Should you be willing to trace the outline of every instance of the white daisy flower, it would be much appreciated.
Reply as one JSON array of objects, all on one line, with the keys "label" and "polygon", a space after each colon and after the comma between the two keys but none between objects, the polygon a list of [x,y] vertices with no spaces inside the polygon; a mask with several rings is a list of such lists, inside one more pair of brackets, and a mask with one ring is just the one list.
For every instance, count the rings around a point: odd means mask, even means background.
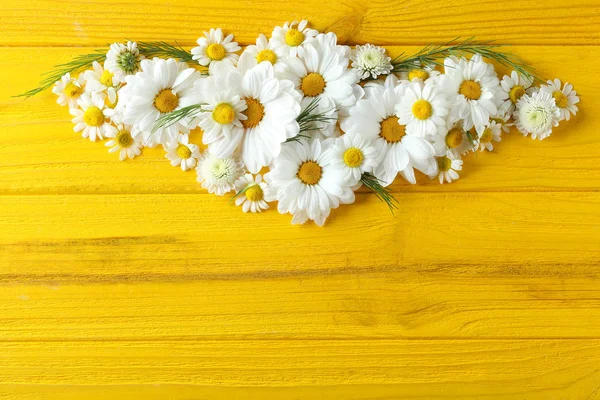
[{"label": "white daisy flower", "polygon": [[434,148],[425,138],[412,134],[407,134],[405,125],[401,125],[395,113],[395,107],[402,99],[404,95],[405,85],[400,84],[393,86],[396,79],[390,74],[384,84],[373,85],[366,91],[367,97],[358,101],[349,111],[349,117],[341,122],[341,128],[348,134],[356,134],[373,141],[381,160],[373,170],[373,174],[386,186],[392,183],[399,172],[410,183],[416,183],[413,167],[428,175],[435,167]]},{"label": "white daisy flower", "polygon": [[548,80],[546,85],[540,85],[540,91],[548,93],[553,97],[560,112],[560,120],[565,120],[569,121],[571,114],[575,115],[579,109],[575,104],[579,103],[580,100],[575,90],[573,90],[573,86],[567,82],[562,87],[560,79],[555,79],[554,81]]},{"label": "white daisy flower", "polygon": [[200,37],[197,41],[199,46],[192,48],[191,52],[194,60],[197,60],[200,65],[209,66],[209,71],[212,75],[212,69],[219,64],[223,64],[236,65],[239,56],[235,53],[241,49],[237,42],[233,41],[234,37],[232,33],[224,37],[222,30],[219,28],[215,29],[211,28],[209,32],[204,32],[205,37]]},{"label": "white daisy flower", "polygon": [[194,168],[201,156],[199,148],[197,145],[189,143],[189,135],[179,135],[178,139],[163,145],[166,152],[166,158],[168,158],[172,166],[180,166],[183,172],[184,171]]},{"label": "white daisy flower", "polygon": [[448,101],[451,106],[450,116],[464,120],[463,124],[464,130],[469,130],[474,126],[480,127],[486,124],[491,116],[497,113],[497,93],[500,89],[499,81],[492,65],[485,63],[480,55],[476,54],[468,61],[464,58],[458,59],[454,57],[445,58],[445,74],[440,76],[439,83],[442,90],[446,95]]},{"label": "white daisy flower", "polygon": [[127,78],[128,93],[123,118],[124,122],[136,126],[144,135],[144,144],[150,147],[170,141],[176,140],[180,133],[186,134],[197,125],[196,120],[190,119],[182,119],[169,126],[155,129],[156,123],[161,116],[182,108],[196,103],[193,88],[194,82],[201,77],[194,68],[188,68],[187,64],[171,59],[166,60],[155,58],[151,60],[142,60],[141,65],[141,71]]},{"label": "white daisy flower", "polygon": [[83,74],[86,81],[86,90],[93,91],[105,91],[109,88],[115,88],[120,82],[111,71],[102,67],[98,62],[94,61],[91,70],[86,70]]},{"label": "white daisy flower", "polygon": [[437,176],[441,185],[445,182],[445,181],[449,183],[459,178],[458,171],[462,170],[463,161],[459,158],[449,152],[448,154],[436,157],[437,165],[436,172],[429,174],[429,178],[433,179]]},{"label": "white daisy flower", "polygon": [[336,208],[341,204],[351,204],[354,200],[354,193],[344,182],[343,173],[332,164],[332,153],[328,147],[332,140],[322,142],[315,139],[309,141],[302,139],[297,142],[290,142],[283,146],[280,154],[273,162],[270,172],[265,175],[265,179],[269,186],[265,193],[267,201],[278,201],[278,211],[283,214],[288,213],[293,215],[292,224],[302,224],[309,220],[314,220],[317,225],[322,226],[329,215],[332,208]]},{"label": "white daisy flower", "polygon": [[350,58],[352,62],[352,68],[354,68],[358,76],[362,79],[372,78],[375,79],[380,75],[386,75],[390,73],[393,68],[390,57],[386,55],[386,49],[382,47],[367,44],[362,46],[358,45],[355,48],[351,53]]},{"label": "white daisy flower", "polygon": [[462,122],[459,121],[454,123],[448,123],[448,128],[450,129],[440,130],[430,138],[434,147],[436,155],[443,155],[450,151],[454,156],[459,157],[473,150],[473,145],[469,139],[466,131],[462,127]]},{"label": "white daisy flower", "polygon": [[282,27],[275,27],[271,35],[270,43],[273,48],[284,52],[290,57],[303,56],[306,44],[310,43],[318,33],[316,30],[308,28],[308,20],[303,20],[299,22],[295,21],[290,23],[286,22]]},{"label": "white daisy flower", "polygon": [[244,174],[244,167],[242,162],[233,157],[219,158],[206,151],[199,160],[196,168],[197,174],[197,180],[203,188],[207,189],[209,193],[213,193],[222,196],[226,193],[234,189],[236,180]]},{"label": "white daisy flower", "polygon": [[520,132],[525,136],[530,134],[533,139],[544,139],[552,133],[552,128],[559,125],[560,117],[560,109],[558,108],[552,95],[545,91],[531,94],[533,96],[525,95],[517,102],[516,110],[514,114],[515,124]]},{"label": "white daisy flower", "polygon": [[429,81],[423,85],[421,82],[412,82],[405,88],[403,97],[400,102],[396,107],[396,114],[399,118],[399,123],[406,126],[407,133],[423,137],[434,134],[441,128],[445,127],[446,123],[446,117],[448,113],[448,105],[444,96],[437,88],[434,83]]},{"label": "white daisy flower", "polygon": [[535,88],[531,87],[533,80],[515,72],[517,71],[512,71],[510,76],[505,75],[500,83],[501,84],[501,88],[498,94],[499,98],[502,103],[499,108],[499,113],[506,113],[511,114],[515,111],[516,104],[521,97],[526,94],[531,95]]},{"label": "white daisy flower", "polygon": [[246,213],[249,211],[255,213],[260,212],[269,208],[269,206],[265,200],[265,192],[267,185],[263,180],[259,173],[254,179],[251,174],[246,174],[235,182],[235,189],[238,194],[235,200],[236,207],[242,205],[242,210]]},{"label": "white daisy flower", "polygon": [[58,96],[57,103],[62,106],[68,105],[71,109],[77,107],[77,101],[84,92],[85,88],[85,80],[82,73],[78,78],[72,78],[69,72],[61,77],[61,80],[57,81],[51,91]]},{"label": "white daisy flower", "polygon": [[118,152],[120,160],[123,161],[127,158],[133,159],[135,157],[140,155],[143,145],[140,137],[134,137],[131,132],[133,127],[129,125],[119,124],[116,130],[107,132],[105,136],[109,139],[106,143],[105,146],[109,147],[108,153]]},{"label": "white daisy flower", "polygon": [[436,68],[428,65],[423,66],[419,62],[415,62],[412,67],[405,71],[400,72],[400,79],[407,80],[413,82],[415,81],[424,82],[431,80],[434,81],[440,76],[440,72],[435,69]]},{"label": "white daisy flower", "polygon": [[129,41],[126,44],[116,43],[111,44],[104,64],[104,68],[112,73],[119,82],[123,81],[127,75],[132,75],[139,71],[141,61],[145,58],[138,52],[137,43]]},{"label": "white daisy flower", "polygon": [[514,125],[512,122],[509,122],[512,115],[512,114],[500,112],[490,117],[490,120],[495,122],[500,125],[503,132],[508,133],[510,132],[510,128]]},{"label": "white daisy flower", "polygon": [[489,125],[486,126],[482,131],[478,132],[477,146],[480,151],[486,150],[493,151],[493,142],[501,142],[501,125],[494,121],[490,121]]},{"label": "white daisy flower", "polygon": [[287,52],[282,47],[276,48],[269,42],[264,34],[260,34],[256,41],[256,45],[250,45],[245,48],[238,61],[238,70],[243,73],[264,61],[267,61],[273,65],[276,74],[278,75],[287,70]]},{"label": "white daisy flower", "polygon": [[347,133],[335,139],[331,148],[333,157],[332,164],[344,173],[344,178],[349,186],[354,186],[358,184],[363,173],[370,172],[377,166],[380,157],[372,141],[365,137],[357,134]]},{"label": "white daisy flower", "polygon": [[75,132],[82,132],[82,137],[88,138],[92,141],[99,139],[104,139],[105,135],[116,132],[116,128],[108,122],[106,113],[107,109],[101,96],[94,93],[83,93],[79,99],[77,108],[71,108],[70,113],[75,117],[71,120],[75,124],[74,129]]}]

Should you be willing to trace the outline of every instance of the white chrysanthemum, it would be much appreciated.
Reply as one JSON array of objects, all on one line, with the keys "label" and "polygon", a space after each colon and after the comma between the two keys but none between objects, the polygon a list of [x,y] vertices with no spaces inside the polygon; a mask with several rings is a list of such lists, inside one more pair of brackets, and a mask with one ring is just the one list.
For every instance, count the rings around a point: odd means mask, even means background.
[{"label": "white chrysanthemum", "polygon": [[203,188],[207,189],[211,193],[221,196],[234,189],[236,180],[244,174],[244,167],[241,161],[233,157],[218,158],[206,151],[201,157],[196,168],[197,174],[197,180]]},{"label": "white chrysanthemum", "polygon": [[374,145],[372,140],[361,135],[351,133],[347,133],[335,139],[331,148],[333,157],[332,164],[344,173],[344,178],[349,186],[354,186],[358,184],[363,173],[367,172],[371,173],[377,165],[380,157]]},{"label": "white chrysanthemum", "polygon": [[85,88],[85,80],[82,73],[78,78],[72,78],[69,72],[61,77],[61,80],[57,81],[51,91],[58,96],[57,103],[62,106],[68,105],[71,109],[77,107],[77,101],[84,92]]},{"label": "white chrysanthemum", "polygon": [[265,175],[265,179],[269,186],[265,194],[268,201],[278,201],[278,211],[283,214],[288,213],[293,215],[292,224],[302,224],[309,220],[314,220],[317,225],[322,226],[329,215],[332,208],[336,208],[341,204],[351,204],[354,200],[354,192],[345,183],[342,171],[335,167],[332,163],[332,153],[328,147],[332,140],[322,141],[315,139],[309,141],[302,139],[297,142],[291,142],[284,145],[279,156],[274,160],[270,172]]},{"label": "white chrysanthemum", "polygon": [[459,178],[458,171],[462,170],[463,161],[459,158],[449,152],[445,155],[439,156],[441,157],[436,157],[437,165],[436,172],[429,174],[429,178],[433,179],[437,176],[441,185],[445,182],[445,181],[449,183]]},{"label": "white chrysanthemum", "polygon": [[399,118],[399,123],[406,126],[407,133],[423,137],[436,134],[437,131],[444,128],[446,124],[446,117],[448,113],[448,105],[444,95],[439,91],[434,83],[430,82],[423,84],[420,82],[412,82],[404,89],[404,94],[400,102],[396,107],[396,114]]},{"label": "white chrysanthemum", "polygon": [[204,32],[205,37],[200,37],[197,41],[199,46],[192,48],[191,52],[194,60],[197,60],[200,65],[209,66],[209,71],[212,75],[212,69],[220,64],[224,64],[235,65],[239,56],[235,53],[241,49],[238,43],[233,41],[234,37],[232,33],[224,37],[222,30],[219,28],[215,29],[211,28],[209,32]]},{"label": "white chrysanthemum", "polygon": [[407,134],[405,126],[400,124],[398,118],[395,114],[395,106],[403,99],[405,85],[400,84],[392,85],[398,81],[390,74],[384,84],[372,85],[366,91],[367,97],[358,101],[349,111],[349,117],[342,121],[341,128],[348,134],[356,134],[373,141],[381,160],[373,170],[373,174],[386,186],[392,183],[399,172],[410,183],[416,183],[413,167],[428,175],[435,168],[434,147],[425,139],[413,134]]},{"label": "white chrysanthemum", "polygon": [[519,74],[515,71],[512,71],[510,76],[505,75],[500,82],[501,87],[498,93],[499,98],[502,103],[497,111],[500,113],[506,113],[511,114],[515,111],[516,104],[521,97],[526,94],[531,95],[535,89],[531,86],[533,81],[531,79]]},{"label": "white chrysanthemum", "polygon": [[382,47],[367,44],[362,46],[358,45],[355,48],[351,53],[350,58],[352,62],[352,68],[354,68],[358,76],[362,79],[366,79],[370,77],[375,79],[380,75],[386,75],[390,73],[393,68],[390,57],[386,55],[386,49]]},{"label": "white chrysanthemum", "polygon": [[282,27],[277,26],[274,29],[271,36],[270,43],[273,48],[281,51],[290,57],[303,56],[305,46],[313,40],[318,33],[316,30],[308,28],[308,20],[303,20],[299,22],[295,21],[290,23],[286,22]]},{"label": "white chrysanthemum", "polygon": [[128,95],[122,100],[125,108],[123,118],[124,122],[136,126],[144,135],[144,144],[150,147],[170,141],[176,140],[180,133],[186,134],[197,125],[196,120],[190,119],[182,119],[169,126],[157,128],[156,125],[159,118],[164,115],[196,103],[193,90],[194,82],[201,77],[194,68],[188,68],[187,64],[171,59],[166,60],[155,58],[151,60],[143,60],[141,64],[141,71],[127,78]]},{"label": "white chrysanthemum", "polygon": [[436,81],[440,74],[434,67],[427,65],[423,66],[420,62],[415,62],[412,67],[405,71],[400,72],[400,79],[407,80],[412,82],[417,81],[421,82],[432,81]]},{"label": "white chrysanthemum", "polygon": [[107,121],[108,116],[106,114],[107,109],[101,96],[95,93],[83,93],[79,99],[77,108],[71,108],[70,113],[75,117],[71,120],[75,124],[74,129],[75,132],[82,132],[82,137],[88,138],[92,141],[99,139],[104,139],[106,133],[115,132],[116,128]]},{"label": "white chrysanthemum", "polygon": [[558,125],[560,118],[560,109],[558,108],[552,95],[546,92],[536,92],[532,96],[526,95],[521,97],[517,104],[515,114],[514,112],[515,124],[518,129],[524,136],[531,135],[533,139],[544,139],[552,133],[552,128]]},{"label": "white chrysanthemum", "polygon": [[256,41],[256,45],[250,45],[245,48],[238,61],[238,69],[241,73],[245,73],[249,69],[254,67],[262,62],[267,61],[273,65],[276,74],[279,75],[287,69],[287,53],[282,47],[276,48],[269,42],[264,34],[260,34]]},{"label": "white chrysanthemum", "polygon": [[500,88],[499,81],[492,65],[485,63],[480,55],[476,54],[468,61],[464,58],[458,59],[454,57],[446,58],[444,63],[445,69],[445,74],[440,76],[439,83],[442,90],[445,94],[451,107],[450,116],[464,120],[463,125],[465,130],[470,130],[473,126],[480,127],[486,124],[491,116],[497,113],[497,93]]},{"label": "white chrysanthemum", "polygon": [[473,150],[474,147],[469,138],[466,131],[462,127],[462,122],[460,121],[452,123],[449,121],[447,125],[448,129],[440,130],[434,135],[430,137],[430,139],[434,147],[436,155],[440,156],[450,152],[455,156],[459,157]]},{"label": "white chrysanthemum", "polygon": [[129,41],[125,44],[119,43],[112,43],[106,57],[104,68],[112,73],[118,81],[123,81],[127,75],[132,75],[139,71],[141,61],[145,58],[138,52],[137,43]]},{"label": "white chrysanthemum", "polygon": [[236,193],[241,193],[236,197],[235,202],[236,206],[242,206],[242,210],[246,213],[249,211],[255,213],[269,208],[269,206],[265,200],[265,191],[268,185],[261,179],[263,178],[259,173],[254,179],[251,174],[246,174],[235,182],[235,187]]},{"label": "white chrysanthemum", "polygon": [[166,158],[168,158],[172,166],[180,166],[183,172],[184,171],[194,168],[201,156],[199,148],[197,145],[189,143],[189,135],[179,135],[178,140],[167,143],[164,147],[166,154]]},{"label": "white chrysanthemum", "polygon": [[555,79],[554,81],[550,80],[547,81],[548,85],[540,85],[540,91],[548,93],[554,98],[556,104],[560,111],[560,120],[565,120],[569,121],[571,114],[575,115],[579,109],[575,104],[579,103],[580,100],[575,90],[573,90],[573,86],[566,81],[563,87],[559,79]]},{"label": "white chrysanthemum", "polygon": [[94,61],[91,70],[86,70],[83,75],[86,82],[86,90],[93,91],[105,91],[109,88],[114,88],[121,82],[112,72],[107,69],[104,69],[98,62]]},{"label": "white chrysanthemum", "polygon": [[109,147],[108,153],[119,152],[119,160],[123,161],[127,158],[133,159],[135,157],[140,155],[143,145],[140,137],[134,137],[131,132],[133,127],[129,125],[119,124],[116,131],[110,131],[106,133],[106,138],[111,139],[106,142],[105,146]]},{"label": "white chrysanthemum", "polygon": [[477,146],[480,151],[486,150],[493,151],[493,142],[501,142],[501,125],[494,121],[490,121],[489,125],[485,126],[486,127],[479,131],[478,132]]}]

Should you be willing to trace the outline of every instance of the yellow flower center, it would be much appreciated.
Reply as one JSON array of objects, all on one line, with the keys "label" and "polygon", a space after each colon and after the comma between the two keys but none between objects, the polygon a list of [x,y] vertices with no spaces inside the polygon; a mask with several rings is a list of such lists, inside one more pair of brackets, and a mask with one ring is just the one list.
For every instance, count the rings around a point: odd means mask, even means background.
[{"label": "yellow flower center", "polygon": [[247,189],[244,193],[246,198],[250,201],[254,202],[263,200],[264,195],[263,192],[262,188],[258,185],[255,184]]},{"label": "yellow flower center", "polygon": [[470,100],[476,100],[480,98],[481,94],[481,85],[477,82],[470,80],[466,80],[461,83],[459,90],[459,93],[463,95]]},{"label": "yellow flower center", "polygon": [[79,86],[78,86],[71,82],[70,82],[65,85],[63,92],[63,93],[69,97],[72,98],[78,97],[83,93],[83,89]]},{"label": "yellow flower center", "polygon": [[344,163],[348,166],[352,168],[359,167],[363,162],[364,158],[364,154],[360,149],[352,147],[346,150],[343,155]]},{"label": "yellow flower center", "polygon": [[311,185],[317,184],[321,178],[322,174],[322,169],[320,165],[313,161],[305,161],[300,167],[297,173],[297,176],[304,184]]},{"label": "yellow flower center", "polygon": [[398,123],[398,117],[394,116],[390,116],[384,120],[380,123],[380,136],[385,139],[389,143],[396,143],[400,141],[405,134],[405,126]]},{"label": "yellow flower center", "polygon": [[452,128],[447,134],[445,138],[445,142],[447,146],[447,147],[452,149],[457,147],[461,145],[463,138],[463,131],[459,128]]},{"label": "yellow flower center", "polygon": [[292,28],[287,31],[285,39],[287,45],[294,47],[298,46],[303,43],[304,39],[304,34],[296,29]]},{"label": "yellow flower center", "polygon": [[304,94],[309,97],[314,97],[320,95],[324,91],[326,84],[324,78],[320,74],[316,73],[309,73],[302,79],[301,84],[301,89]]},{"label": "yellow flower center", "polygon": [[187,159],[191,157],[192,153],[188,146],[181,144],[177,147],[176,152],[176,154],[182,159]]},{"label": "yellow flower center", "polygon": [[85,110],[83,118],[85,123],[89,126],[98,127],[104,124],[105,118],[102,112],[98,107],[94,106],[90,106]]},{"label": "yellow flower center", "polygon": [[261,102],[253,98],[246,98],[245,100],[247,107],[243,114],[247,116],[246,120],[241,121],[243,126],[246,128],[250,128],[255,127],[261,122],[265,115],[264,111],[264,107]]},{"label": "yellow flower center", "polygon": [[257,62],[260,63],[264,61],[267,61],[271,63],[271,64],[275,64],[277,60],[277,55],[272,50],[266,49],[259,52],[256,57]]},{"label": "yellow flower center", "polygon": [[555,100],[556,105],[560,108],[566,108],[568,105],[568,100],[566,95],[560,91],[556,90],[558,91],[554,91],[552,95]]},{"label": "yellow flower center", "polygon": [[414,79],[420,79],[424,81],[425,80],[429,78],[429,74],[426,70],[422,69],[414,69],[410,71],[408,75],[408,79],[412,81]]},{"label": "yellow flower center", "polygon": [[116,141],[119,145],[120,147],[125,148],[129,147],[133,142],[133,139],[130,132],[127,130],[120,130],[117,135],[116,137]]},{"label": "yellow flower center", "polygon": [[100,81],[104,86],[111,87],[113,86],[113,80],[112,82],[113,76],[113,74],[108,70],[104,70],[104,71],[101,76]]},{"label": "yellow flower center", "polygon": [[177,95],[173,93],[171,89],[162,89],[155,98],[154,103],[155,108],[159,110],[162,113],[168,113],[173,111],[179,104],[179,99]]},{"label": "yellow flower center", "polygon": [[487,127],[481,135],[479,139],[481,143],[488,143],[492,140],[493,134],[491,129]]},{"label": "yellow flower center", "polygon": [[519,99],[526,93],[525,89],[520,85],[516,85],[511,89],[509,93],[509,97],[512,103],[516,104]]},{"label": "yellow flower center", "polygon": [[412,113],[417,119],[424,120],[428,119],[432,114],[432,106],[427,100],[421,99],[415,102],[412,107]]},{"label": "yellow flower center", "polygon": [[217,61],[221,60],[225,57],[226,53],[224,46],[218,43],[214,43],[212,44],[211,44],[207,47],[206,52],[207,56],[212,60],[216,60]]},{"label": "yellow flower center", "polygon": [[491,116],[490,121],[495,122],[498,124],[502,125],[506,122],[502,119],[497,117],[492,117]]},{"label": "yellow flower center", "polygon": [[438,157],[437,159],[437,163],[440,171],[445,172],[451,169],[451,161],[448,157],[444,156],[442,157]]},{"label": "yellow flower center", "polygon": [[223,125],[229,124],[233,122],[235,118],[235,110],[230,104],[226,103],[219,103],[215,108],[212,113],[213,120],[220,124],[225,124]]},{"label": "yellow flower center", "polygon": [[118,95],[116,95],[114,103],[113,101],[112,103],[107,95],[105,99],[105,104],[108,108],[113,109],[115,108],[118,102]]}]

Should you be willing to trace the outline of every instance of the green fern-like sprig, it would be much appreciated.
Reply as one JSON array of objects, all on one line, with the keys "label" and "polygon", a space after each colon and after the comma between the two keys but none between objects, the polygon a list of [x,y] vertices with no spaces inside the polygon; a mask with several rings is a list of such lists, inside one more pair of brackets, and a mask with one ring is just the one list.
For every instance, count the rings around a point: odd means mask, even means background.
[{"label": "green fern-like sprig", "polygon": [[137,46],[140,53],[146,57],[174,58],[184,62],[195,62],[191,53],[192,52],[187,51],[176,42],[174,45],[163,41],[154,41],[150,42],[137,42]]},{"label": "green fern-like sprig", "polygon": [[163,115],[157,120],[155,125],[152,130],[152,133],[154,133],[159,129],[168,127],[186,118],[191,119],[195,118],[199,114],[206,111],[202,109],[202,104],[196,104],[184,107],[183,107],[170,113]]},{"label": "green fern-like sprig", "polygon": [[397,200],[391,193],[389,190],[381,185],[381,181],[376,177],[370,173],[363,173],[360,182],[375,194],[377,198],[386,203],[393,215],[396,208],[397,210],[399,204]]},{"label": "green fern-like sprig", "polygon": [[299,125],[299,134],[286,140],[286,142],[300,142],[300,139],[310,137],[309,132],[319,131],[319,128],[314,128],[314,123],[330,123],[336,121],[337,118],[330,113],[334,110],[332,109],[319,112],[315,112],[318,106],[319,100],[318,98],[314,98],[300,114],[296,119]]}]

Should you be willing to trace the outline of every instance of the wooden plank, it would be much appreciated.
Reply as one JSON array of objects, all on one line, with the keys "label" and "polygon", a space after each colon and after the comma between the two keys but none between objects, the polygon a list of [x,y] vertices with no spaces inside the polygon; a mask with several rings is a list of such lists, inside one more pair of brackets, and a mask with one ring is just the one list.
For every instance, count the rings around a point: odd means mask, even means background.
[{"label": "wooden plank", "polygon": [[7,0],[0,5],[0,19],[3,29],[0,45],[23,45],[96,46],[124,38],[152,40],[178,40],[190,46],[202,32],[212,27],[226,27],[242,43],[253,42],[259,33],[269,34],[275,26],[291,20],[309,19],[318,30],[333,29],[349,43],[375,42],[382,44],[425,44],[431,42],[444,42],[459,36],[468,37],[474,36],[513,44],[600,44],[600,32],[598,28],[600,8],[596,0],[575,0],[568,3],[558,0],[547,1],[542,4],[512,0],[493,2],[478,0],[448,0],[434,3],[425,0],[401,1],[340,2],[335,0],[305,0],[284,8],[279,0],[255,2],[231,0],[226,3],[213,1],[201,2],[152,0],[143,2],[128,0],[73,0],[68,2],[57,0]]}]

